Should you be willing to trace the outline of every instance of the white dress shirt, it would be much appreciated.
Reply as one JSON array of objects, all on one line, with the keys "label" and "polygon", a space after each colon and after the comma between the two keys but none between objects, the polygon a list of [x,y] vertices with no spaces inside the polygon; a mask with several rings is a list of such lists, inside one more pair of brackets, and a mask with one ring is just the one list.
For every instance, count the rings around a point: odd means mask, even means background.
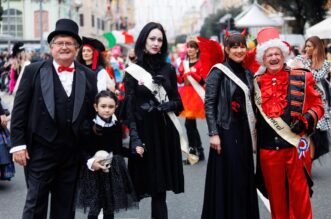
[{"label": "white dress shirt", "polygon": [[[74,72],[64,71],[63,70],[60,74],[58,71],[58,67],[61,66],[53,60],[53,65],[64,89],[67,94],[68,98],[69,97],[72,91],[72,87]],[[74,61],[70,66],[70,68],[74,68]]]}]

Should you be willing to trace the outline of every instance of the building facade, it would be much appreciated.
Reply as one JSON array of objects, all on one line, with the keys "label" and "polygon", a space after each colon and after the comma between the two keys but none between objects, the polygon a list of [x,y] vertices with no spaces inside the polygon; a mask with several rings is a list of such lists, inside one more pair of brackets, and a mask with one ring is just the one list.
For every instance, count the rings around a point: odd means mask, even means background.
[{"label": "building facade", "polygon": [[3,11],[0,33],[2,37],[0,39],[0,44],[7,45],[9,41],[23,41],[28,47],[46,49],[46,40],[49,33],[54,30],[56,21],[61,18],[69,18],[75,20],[80,27],[80,35],[96,38],[104,42],[106,41],[102,36],[103,33],[116,29],[128,29],[134,25],[134,15],[133,0],[8,0],[2,3]]}]

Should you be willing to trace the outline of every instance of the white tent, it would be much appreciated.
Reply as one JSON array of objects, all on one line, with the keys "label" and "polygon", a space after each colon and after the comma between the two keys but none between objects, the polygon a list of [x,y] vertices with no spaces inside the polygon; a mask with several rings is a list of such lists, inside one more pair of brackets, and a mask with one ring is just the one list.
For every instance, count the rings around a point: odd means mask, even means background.
[{"label": "white tent", "polygon": [[331,39],[331,17],[322,21],[307,29],[306,30],[306,37],[315,36],[317,36],[321,38],[322,39]]},{"label": "white tent", "polygon": [[280,34],[280,39],[285,41],[289,43],[292,46],[297,46],[302,47],[304,45],[305,41],[305,39],[303,35],[299,34]]},{"label": "white tent", "polygon": [[254,2],[251,6],[239,14],[235,19],[235,23],[236,27],[249,27],[247,28],[256,27],[260,27],[277,26],[281,26],[281,25],[267,16],[265,14],[262,7],[258,5],[258,4]]}]

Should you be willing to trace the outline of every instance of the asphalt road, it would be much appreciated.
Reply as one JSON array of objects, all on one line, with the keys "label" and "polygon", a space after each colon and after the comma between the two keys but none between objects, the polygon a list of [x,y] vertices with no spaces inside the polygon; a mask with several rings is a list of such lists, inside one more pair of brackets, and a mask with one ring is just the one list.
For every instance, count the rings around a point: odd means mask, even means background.
[{"label": "asphalt road", "polygon": [[[167,202],[169,214],[169,219],[196,219],[200,218],[202,207],[207,160],[192,166],[184,166],[185,182],[185,193],[176,195],[171,192],[167,192]],[[312,200],[314,219],[331,219],[331,155],[328,154],[313,164],[313,179],[315,183],[314,190],[314,194]],[[6,181],[0,181],[0,219],[17,219],[21,217],[25,199],[26,190],[23,171],[21,167],[16,166],[16,175],[10,182]],[[138,209],[129,210],[125,212],[121,212],[115,215],[115,218],[122,219],[146,219],[150,218],[150,199],[146,198],[141,201]],[[198,122],[198,126],[207,157],[209,151],[207,129],[206,124],[204,120]],[[270,213],[259,198],[260,218],[263,219],[270,219]],[[79,212],[76,212],[76,219],[85,218],[87,217]]]}]

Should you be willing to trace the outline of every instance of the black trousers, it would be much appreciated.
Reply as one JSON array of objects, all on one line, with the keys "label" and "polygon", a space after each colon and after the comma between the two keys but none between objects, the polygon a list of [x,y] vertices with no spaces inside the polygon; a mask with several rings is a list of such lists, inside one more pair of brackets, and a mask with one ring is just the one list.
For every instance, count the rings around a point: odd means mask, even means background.
[{"label": "black trousers", "polygon": [[51,194],[50,215],[50,219],[73,219],[75,215],[73,207],[76,180],[78,172],[79,162],[76,150],[71,150],[67,148],[56,149],[41,145],[34,145],[29,151],[30,159],[25,169],[27,188],[27,195],[23,213],[23,219],[47,219],[47,213],[49,194]]},{"label": "black trousers", "polygon": [[151,206],[152,208],[151,212],[152,216],[152,219],[168,219],[167,205],[166,202],[166,191],[164,192],[159,193],[156,195],[152,196]]},{"label": "black trousers", "polygon": [[195,151],[199,150],[203,150],[201,140],[197,127],[196,119],[186,119],[185,121],[185,125],[188,139],[189,143],[189,146],[195,149]]}]

